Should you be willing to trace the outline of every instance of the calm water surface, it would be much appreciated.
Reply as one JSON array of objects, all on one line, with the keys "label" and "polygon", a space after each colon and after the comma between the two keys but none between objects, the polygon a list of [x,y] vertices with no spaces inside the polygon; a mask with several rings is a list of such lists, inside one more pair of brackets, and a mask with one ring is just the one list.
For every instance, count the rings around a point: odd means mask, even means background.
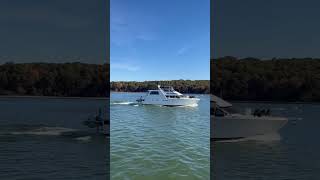
[{"label": "calm water surface", "polygon": [[250,141],[228,142],[217,142],[213,143],[212,159],[212,176],[214,179],[243,180],[251,179],[268,180],[300,180],[305,179],[312,180],[316,180],[320,179],[320,144],[318,139],[320,136],[319,126],[320,127],[320,104],[271,104],[235,103],[235,107],[270,108],[272,113],[289,117],[289,122],[279,133],[280,137],[274,136],[265,137]]},{"label": "calm water surface", "polygon": [[89,117],[94,115],[99,107],[104,107],[109,104],[107,100],[73,99],[24,98],[0,98],[0,180],[13,179],[34,179],[38,180],[43,179],[78,179],[88,180],[107,179],[108,175],[108,166],[109,156],[107,144],[108,144],[108,138],[96,134],[95,130],[89,129],[81,123]]},{"label": "calm water surface", "polygon": [[181,179],[185,180],[192,179],[209,179],[210,167],[209,128],[209,112],[209,96],[205,95],[196,95],[201,99],[198,107],[164,107],[149,105],[139,105],[135,104],[135,100],[145,94],[137,93],[112,93],[110,110],[111,116],[111,179],[118,179],[147,180]]}]

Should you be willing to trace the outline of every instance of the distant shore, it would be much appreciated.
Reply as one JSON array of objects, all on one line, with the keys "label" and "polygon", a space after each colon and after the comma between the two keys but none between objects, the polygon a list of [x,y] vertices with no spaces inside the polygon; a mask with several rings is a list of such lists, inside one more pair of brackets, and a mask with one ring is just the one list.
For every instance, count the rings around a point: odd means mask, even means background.
[{"label": "distant shore", "polygon": [[268,104],[266,103],[273,104],[320,104],[320,102],[310,101],[296,101],[298,102],[290,101],[239,101],[225,100],[232,103],[259,103]]},{"label": "distant shore", "polygon": [[[0,95],[0,99],[3,98],[13,98],[11,99],[18,98],[16,99],[21,98],[47,99],[80,99],[99,100],[108,100],[111,98],[107,97],[73,97],[55,96],[28,96],[10,95]],[[297,102],[289,101],[254,101],[252,100],[248,101],[230,100],[225,100],[232,103],[261,103],[268,104],[266,103],[275,104],[316,104],[316,105],[320,104],[320,102],[310,101],[301,101]],[[111,91],[111,93],[145,93],[143,92],[123,92]],[[198,94],[200,93],[186,93],[189,94]],[[210,95],[208,94],[200,94],[202,95]]]},{"label": "distant shore", "polygon": [[[147,91],[136,92],[122,91],[112,91],[109,93],[146,93]],[[209,95],[211,94],[205,93],[183,93],[186,94],[198,94]]]},{"label": "distant shore", "polygon": [[81,97],[104,97],[109,90],[109,64],[102,65],[100,64],[90,64],[74,62],[72,63],[6,63],[0,65],[0,95],[11,96],[38,96]]},{"label": "distant shore", "polygon": [[32,96],[16,95],[0,95],[0,98],[35,98],[52,99],[84,99],[101,100],[107,100],[111,98],[107,97],[73,97],[57,96]]},{"label": "distant shore", "polygon": [[115,81],[111,81],[110,84],[110,90],[113,92],[146,92],[151,89],[157,89],[158,85],[165,86],[171,86],[176,90],[179,92],[187,94],[208,94],[210,93],[209,88],[210,90],[210,81],[208,80],[184,80],[180,79],[182,80],[178,80],[148,81]]},{"label": "distant shore", "polygon": [[320,102],[320,75],[320,58],[290,58],[282,59],[276,58],[268,59],[246,58],[239,58],[228,56],[215,59],[211,59],[211,76],[210,91],[219,94],[223,94],[224,99],[228,100],[233,99],[248,101],[253,100],[277,102]]}]

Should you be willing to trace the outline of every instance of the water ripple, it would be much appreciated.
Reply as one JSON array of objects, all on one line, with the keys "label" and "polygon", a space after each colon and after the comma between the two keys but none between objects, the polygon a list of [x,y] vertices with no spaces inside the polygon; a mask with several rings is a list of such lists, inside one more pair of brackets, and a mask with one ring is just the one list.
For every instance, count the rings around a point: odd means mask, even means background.
[{"label": "water ripple", "polygon": [[[182,179],[209,179],[209,142],[209,97],[205,96],[200,96],[201,100],[199,106],[195,107],[171,107],[149,106],[131,106],[120,101],[131,102],[137,97],[141,96],[138,94],[126,94],[124,99],[121,93],[116,93],[111,96],[111,161],[111,175],[112,179]],[[117,104],[112,103],[114,100]]]}]

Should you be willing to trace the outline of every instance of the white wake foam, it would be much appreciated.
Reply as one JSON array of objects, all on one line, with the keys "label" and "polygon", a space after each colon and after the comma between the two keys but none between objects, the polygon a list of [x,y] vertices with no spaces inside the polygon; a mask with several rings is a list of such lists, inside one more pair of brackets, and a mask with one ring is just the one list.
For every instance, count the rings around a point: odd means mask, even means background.
[{"label": "white wake foam", "polygon": [[199,105],[197,104],[190,104],[190,105],[176,106],[173,107],[180,107],[184,108],[193,107],[197,107]]},{"label": "white wake foam", "polygon": [[10,134],[15,135],[42,135],[57,136],[62,135],[64,133],[73,132],[77,130],[68,128],[61,127],[39,127],[41,128],[31,129],[33,130],[16,131],[10,133]]},{"label": "white wake foam", "polygon": [[276,133],[270,133],[272,134],[259,135],[246,138],[244,139],[248,140],[268,142],[275,141],[280,141],[281,139],[281,138],[280,134]]},{"label": "white wake foam", "polygon": [[86,142],[91,140],[91,136],[84,136],[80,137],[74,138],[79,141],[82,141]]},{"label": "white wake foam", "polygon": [[197,107],[199,105],[197,104],[193,104],[189,105],[186,105],[186,107]]},{"label": "white wake foam", "polygon": [[134,104],[136,103],[132,102],[126,101],[128,102],[111,102],[111,104],[116,105],[129,105]]},{"label": "white wake foam", "polygon": [[225,140],[217,141],[218,142],[229,142],[227,143],[236,142],[243,142],[248,141],[263,142],[267,142],[265,143],[269,142],[280,141],[281,139],[281,137],[279,133],[272,133],[270,134],[260,135],[249,137],[238,139],[229,140]]}]

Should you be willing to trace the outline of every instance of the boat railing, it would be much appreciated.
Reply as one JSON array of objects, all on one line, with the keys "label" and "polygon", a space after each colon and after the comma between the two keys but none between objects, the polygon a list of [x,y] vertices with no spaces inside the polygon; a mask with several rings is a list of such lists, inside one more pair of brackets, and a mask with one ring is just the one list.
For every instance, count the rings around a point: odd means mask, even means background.
[{"label": "boat railing", "polygon": [[162,95],[167,101],[168,99],[167,95],[166,97],[166,93],[162,88],[161,89],[159,85],[158,88]]}]

